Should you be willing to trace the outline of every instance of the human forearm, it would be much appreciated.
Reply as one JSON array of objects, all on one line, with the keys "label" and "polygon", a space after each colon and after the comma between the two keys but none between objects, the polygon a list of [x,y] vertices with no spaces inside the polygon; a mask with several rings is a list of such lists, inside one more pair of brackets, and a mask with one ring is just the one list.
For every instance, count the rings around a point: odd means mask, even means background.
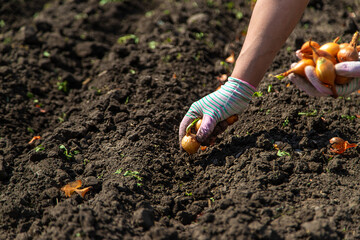
[{"label": "human forearm", "polygon": [[250,22],[247,35],[231,76],[246,81],[252,85],[257,87],[276,55],[298,22],[302,15],[304,10],[310,0],[258,0],[254,9]]}]

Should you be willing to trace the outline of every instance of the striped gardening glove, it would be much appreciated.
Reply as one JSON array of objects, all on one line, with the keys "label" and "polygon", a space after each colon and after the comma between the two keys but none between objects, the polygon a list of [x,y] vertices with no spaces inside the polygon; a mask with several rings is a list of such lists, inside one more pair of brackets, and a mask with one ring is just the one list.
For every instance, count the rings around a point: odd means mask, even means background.
[{"label": "striped gardening glove", "polygon": [[[301,90],[305,92],[310,96],[317,97],[331,96],[332,92],[330,88],[326,87],[322,84],[318,78],[315,73],[315,68],[311,66],[307,66],[305,69],[305,73],[308,79],[308,80],[300,76],[293,73],[289,75],[289,79]],[[345,77],[354,78],[346,84],[336,85],[336,90],[339,96],[345,96],[360,89],[360,61],[351,61],[347,62],[344,62],[336,64],[335,68],[337,75]]]},{"label": "striped gardening glove", "polygon": [[235,114],[241,113],[247,106],[251,99],[253,94],[256,90],[253,86],[246,82],[232,77],[229,77],[227,82],[218,90],[193,103],[181,122],[179,130],[179,143],[185,135],[187,126],[195,119],[202,118],[202,122],[201,126],[197,132],[196,137],[197,141],[201,143],[204,146],[209,145],[210,141],[209,140],[211,136],[215,137],[226,129],[227,125],[226,121],[222,121]]}]

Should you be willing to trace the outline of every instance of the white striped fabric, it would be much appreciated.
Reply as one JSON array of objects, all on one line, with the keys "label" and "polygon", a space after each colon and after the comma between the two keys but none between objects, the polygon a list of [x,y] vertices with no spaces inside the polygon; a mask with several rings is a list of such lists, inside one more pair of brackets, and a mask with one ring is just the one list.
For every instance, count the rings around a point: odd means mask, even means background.
[{"label": "white striped fabric", "polygon": [[251,99],[253,94],[257,90],[247,82],[231,77],[229,77],[227,82],[218,90],[204,97],[198,101],[193,103],[190,108],[186,115],[187,116],[193,119],[200,118],[204,115],[208,115],[215,119],[217,123],[235,114],[241,113],[247,106]]}]

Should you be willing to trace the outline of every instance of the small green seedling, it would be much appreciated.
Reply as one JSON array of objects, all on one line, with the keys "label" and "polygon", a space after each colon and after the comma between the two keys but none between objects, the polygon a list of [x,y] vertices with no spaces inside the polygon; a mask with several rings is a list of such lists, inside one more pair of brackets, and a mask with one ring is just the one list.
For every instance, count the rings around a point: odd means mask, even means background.
[{"label": "small green seedling", "polygon": [[43,54],[43,56],[48,58],[49,57],[51,56],[50,52],[46,51],[44,51]]},{"label": "small green seedling", "polygon": [[272,90],[273,86],[271,83],[270,85],[268,85],[267,91],[269,94]]},{"label": "small green seedling", "polygon": [[129,40],[133,39],[133,40],[136,45],[139,41],[139,39],[136,35],[132,34],[128,34],[130,35],[126,35],[118,38],[117,43],[120,44],[124,44],[128,42]]},{"label": "small green seedling", "polygon": [[35,152],[37,152],[45,150],[45,147],[41,146],[43,145],[39,145],[35,147]]},{"label": "small green seedling", "polygon": [[[139,172],[135,171],[127,171],[122,175],[128,177],[132,177],[139,181],[142,181],[142,177],[140,175],[139,177]],[[141,187],[139,186],[142,186],[142,183],[139,183],[138,181],[137,186]]]},{"label": "small green seedling", "polygon": [[148,44],[149,48],[151,49],[155,49],[157,47],[158,43],[155,41],[150,41]]},{"label": "small green seedling", "polygon": [[63,93],[68,93],[68,83],[67,81],[63,81],[61,82],[57,82],[58,91],[59,90],[65,92]]},{"label": "small green seedling", "polygon": [[0,28],[6,27],[4,26],[6,25],[4,20],[2,18],[0,21]]},{"label": "small green seedling", "polygon": [[140,175],[139,177],[139,172],[137,171],[129,171],[129,170],[127,171],[122,175],[132,177],[138,180],[138,181],[142,181],[142,177]]},{"label": "small green seedling", "polygon": [[290,156],[290,153],[289,153],[285,151],[278,150],[277,155],[278,156],[280,157],[285,156]]},{"label": "small green seedling", "polygon": [[254,92],[253,95],[255,97],[259,97],[263,96],[263,93],[261,92]]},{"label": "small green seedling", "polygon": [[186,196],[192,196],[192,192],[187,192],[186,190],[185,195]]},{"label": "small green seedling", "polygon": [[288,125],[289,124],[289,120],[287,117],[282,124],[284,127]]},{"label": "small green seedling", "polygon": [[61,123],[65,121],[66,119],[66,115],[67,117],[66,113],[63,112],[59,118],[58,116],[58,120],[60,124]]},{"label": "small green seedling", "polygon": [[78,154],[80,152],[75,150],[75,151],[68,150],[64,145],[60,145],[59,147],[62,151],[63,149],[63,153],[67,158],[68,160],[74,157],[74,155]]},{"label": "small green seedling", "polygon": [[198,40],[200,40],[204,38],[204,33],[202,32],[197,32],[199,33],[195,33],[195,38]]},{"label": "small green seedling", "polygon": [[341,118],[344,118],[352,121],[356,119],[357,117],[353,115],[341,115]]},{"label": "small green seedling", "polygon": [[30,133],[34,134],[35,132],[31,127],[27,127],[27,131]]},{"label": "small green seedling", "polygon": [[114,2],[122,2],[125,0],[100,0],[99,3],[99,5],[103,6],[103,5]]},{"label": "small green seedling", "polygon": [[30,92],[27,92],[27,96],[30,100],[31,99],[34,97],[34,94]]},{"label": "small green seedling", "polygon": [[83,165],[85,165],[90,162],[90,160],[86,158],[83,160]]},{"label": "small green seedling", "polygon": [[308,112],[299,112],[298,115],[311,116],[316,116],[318,112],[317,112],[316,108],[315,110]]},{"label": "small green seedling", "polygon": [[121,168],[120,168],[116,170],[114,174],[121,174],[123,169]]}]

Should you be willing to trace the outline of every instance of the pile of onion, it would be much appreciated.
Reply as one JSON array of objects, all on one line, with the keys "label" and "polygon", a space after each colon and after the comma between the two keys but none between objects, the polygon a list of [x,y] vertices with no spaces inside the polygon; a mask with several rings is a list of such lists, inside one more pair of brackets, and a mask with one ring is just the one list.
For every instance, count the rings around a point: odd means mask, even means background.
[{"label": "pile of onion", "polygon": [[[202,150],[206,150],[206,146],[202,146],[200,144],[197,140],[196,137],[196,133],[200,127],[202,122],[202,119],[196,119],[187,127],[186,131],[186,135],[183,138],[181,142],[182,147],[187,153],[192,154],[196,153],[201,146]],[[234,123],[238,120],[238,115],[232,115],[225,120],[229,124],[227,125],[231,125]]]},{"label": "pile of onion", "polygon": [[310,40],[304,43],[298,53],[298,55],[301,59],[295,66],[287,71],[276,76],[281,79],[292,73],[294,73],[306,78],[305,69],[306,66],[315,66],[315,71],[317,76],[324,86],[329,87],[332,91],[333,95],[332,96],[336,98],[338,96],[336,91],[335,84],[339,85],[348,83],[350,79],[336,74],[335,69],[335,64],[347,61],[359,61],[359,56],[358,52],[360,49],[357,43],[359,37],[359,33],[355,32],[350,42],[338,44],[339,36],[334,41],[326,43],[322,45],[314,41]]}]

